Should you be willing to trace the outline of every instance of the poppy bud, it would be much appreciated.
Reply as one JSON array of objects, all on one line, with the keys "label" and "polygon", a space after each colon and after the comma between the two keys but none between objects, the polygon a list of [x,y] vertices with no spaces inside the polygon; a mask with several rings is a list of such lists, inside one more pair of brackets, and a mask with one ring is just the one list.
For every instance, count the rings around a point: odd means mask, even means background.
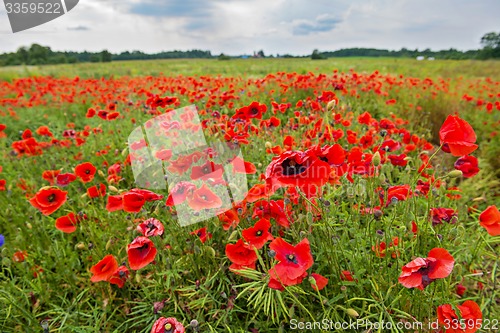
[{"label": "poppy bud", "polygon": [[108,188],[110,191],[115,192],[119,192],[119,190],[115,187],[111,185],[109,185]]},{"label": "poppy bud", "polygon": [[238,237],[238,231],[236,230],[234,230],[231,234],[229,238],[228,239],[229,242],[236,240]]},{"label": "poppy bud", "polygon": [[135,276],[135,281],[139,284],[140,284],[142,280],[142,277],[138,272]]},{"label": "poppy bud", "polygon": [[335,108],[336,104],[336,100],[334,99],[332,100],[329,102],[328,101],[327,107],[327,111],[331,111]]},{"label": "poppy bud", "polygon": [[76,249],[80,250],[84,250],[86,247],[84,243],[81,242],[76,245]]},{"label": "poppy bud", "polygon": [[107,242],[105,248],[106,250],[110,250],[109,249],[113,243],[113,239],[111,237]]},{"label": "poppy bud", "polygon": [[349,308],[345,311],[350,317],[355,318],[359,316],[359,313],[355,310],[351,308]]},{"label": "poppy bud", "polygon": [[105,175],[103,171],[102,170],[98,170],[97,172],[101,177],[105,178]]},{"label": "poppy bud", "polygon": [[41,321],[40,324],[42,328],[44,333],[49,332],[49,328],[48,321],[45,319]]},{"label": "poppy bud", "polygon": [[372,158],[372,162],[374,166],[376,166],[380,165],[381,161],[381,156],[379,152],[378,150],[377,153],[376,151]]},{"label": "poppy bud", "polygon": [[26,225],[26,226],[30,231],[32,228],[32,227],[31,223],[27,222]]},{"label": "poppy bud", "polygon": [[462,176],[463,174],[463,172],[459,170],[452,170],[454,171],[450,171],[447,175],[447,177],[454,178],[458,178]]}]

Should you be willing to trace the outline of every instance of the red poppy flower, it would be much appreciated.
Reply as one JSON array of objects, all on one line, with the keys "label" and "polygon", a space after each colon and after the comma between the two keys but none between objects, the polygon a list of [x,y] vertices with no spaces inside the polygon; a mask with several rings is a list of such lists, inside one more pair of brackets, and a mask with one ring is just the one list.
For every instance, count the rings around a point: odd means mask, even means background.
[{"label": "red poppy flower", "polygon": [[404,154],[396,155],[389,155],[388,157],[392,165],[397,166],[405,167],[406,166],[408,162],[406,159],[407,155],[403,153]]},{"label": "red poppy flower", "polygon": [[29,200],[33,207],[37,208],[41,212],[45,215],[49,215],[53,213],[65,203],[67,199],[67,192],[61,190],[57,188],[50,188],[46,189],[42,189],[36,193],[34,197]]},{"label": "red poppy flower", "polygon": [[271,228],[271,224],[269,220],[265,219],[261,219],[256,222],[254,226],[243,230],[242,233],[243,238],[251,245],[258,249],[263,247],[267,241],[271,241],[274,239],[269,230]]},{"label": "red poppy flower", "polygon": [[26,261],[27,256],[28,256],[26,251],[18,251],[13,254],[12,260],[17,263]]},{"label": "red poppy flower", "polygon": [[137,231],[144,235],[146,237],[156,236],[160,236],[162,235],[164,231],[164,227],[162,223],[158,220],[154,218],[150,218],[140,223],[137,227]]},{"label": "red poppy flower", "polygon": [[221,198],[209,189],[205,183],[200,188],[192,192],[192,195],[187,197],[188,204],[193,210],[198,211],[205,209],[217,208],[221,206],[222,202]]},{"label": "red poppy flower", "polygon": [[118,265],[117,261],[113,255],[106,255],[105,257],[90,269],[90,272],[94,275],[90,278],[91,282],[107,281],[118,269]]},{"label": "red poppy flower", "polygon": [[6,189],[6,180],[4,179],[0,179],[0,191],[5,191]]},{"label": "red poppy flower", "polygon": [[166,205],[172,207],[170,206],[178,205],[184,202],[189,194],[196,189],[196,185],[193,184],[189,182],[183,181],[181,181],[175,185],[170,191],[169,196],[168,196],[166,201]]},{"label": "red poppy flower", "polygon": [[40,126],[36,131],[37,134],[41,136],[48,136],[52,137],[53,135],[50,130],[47,126]]},{"label": "red poppy flower", "polygon": [[329,145],[321,147],[317,146],[305,152],[306,153],[310,151],[314,154],[321,160],[327,163],[331,166],[338,166],[342,165],[345,161],[346,155],[346,151],[338,144],[333,145]]},{"label": "red poppy flower", "polygon": [[388,246],[387,246],[386,242],[383,241],[379,243],[377,241],[377,246],[372,246],[372,250],[374,251],[376,256],[380,258],[384,258],[386,256],[386,252],[390,251],[392,259],[393,258],[395,258],[399,256],[399,251],[397,250],[397,246],[399,242],[399,238],[398,237],[394,237],[392,241],[390,242]]},{"label": "red poppy flower", "polygon": [[163,149],[161,150],[160,150],[155,153],[155,157],[158,159],[166,161],[170,160],[170,159],[172,156],[172,150],[170,149]]},{"label": "red poppy flower", "polygon": [[198,236],[202,243],[205,243],[206,240],[212,238],[212,234],[211,233],[207,233],[207,228],[205,227],[203,228],[201,228],[190,233],[191,235],[195,235]]},{"label": "red poppy flower", "polygon": [[70,173],[66,173],[62,174],[58,174],[56,178],[56,184],[59,186],[63,187],[69,185],[69,183],[73,182],[78,177],[74,174]]},{"label": "red poppy flower", "polygon": [[227,244],[225,250],[226,255],[231,262],[238,265],[247,266],[251,265],[257,261],[257,255],[252,247],[244,243],[242,239],[239,239],[237,243],[233,244]]},{"label": "red poppy flower", "polygon": [[457,116],[449,115],[443,124],[439,132],[441,145],[443,145],[443,151],[449,152],[454,156],[461,156],[470,154],[479,147],[475,144],[476,140],[476,135],[469,123]]},{"label": "red poppy flower", "polygon": [[267,111],[267,106],[264,104],[260,104],[259,102],[253,101],[249,106],[245,107],[244,113],[245,113],[246,118],[254,118],[261,119],[263,114]]},{"label": "red poppy flower", "polygon": [[56,178],[60,172],[60,170],[47,170],[42,173],[42,178],[50,183],[50,185],[53,185],[56,179]]},{"label": "red poppy flower", "polygon": [[170,317],[168,318],[160,317],[153,325],[151,332],[152,333],[185,333],[185,329],[183,325],[174,318]]},{"label": "red poppy flower", "polygon": [[117,285],[119,288],[123,288],[124,284],[128,278],[130,274],[130,273],[127,267],[122,265],[123,266],[118,267],[116,271],[108,280],[109,283]]},{"label": "red poppy flower", "polygon": [[464,294],[467,288],[463,285],[462,284],[458,284],[457,286],[456,284],[456,291],[457,295],[461,296],[461,298]]},{"label": "red poppy flower", "polygon": [[273,218],[278,224],[286,228],[290,227],[290,221],[289,217],[291,214],[289,207],[285,206],[284,200],[272,200],[266,201],[265,199],[254,204],[253,218],[258,217],[269,219]]},{"label": "red poppy flower", "polygon": [[404,266],[403,266],[401,275],[398,280],[401,284],[407,288],[416,288],[423,290],[428,285],[436,279],[447,277],[451,272],[454,266],[454,259],[449,252],[442,248],[434,248],[429,253],[427,258],[417,258]]},{"label": "red poppy flower", "polygon": [[273,186],[298,186],[302,189],[307,189],[310,185],[315,186],[322,186],[328,181],[330,173],[330,165],[316,157],[311,150],[306,153],[298,151],[286,151],[279,156],[274,158],[267,168],[265,174],[266,182]]},{"label": "red poppy flower", "polygon": [[352,274],[351,272],[347,270],[342,270],[340,276],[341,280],[346,281],[351,281],[351,282],[355,280],[352,276]]},{"label": "red poppy flower", "polygon": [[[387,201],[386,206],[387,206],[392,203],[396,203],[399,201],[403,201],[407,199],[412,193],[409,185],[400,185],[396,186],[392,186],[388,188],[387,193]],[[383,203],[383,201],[381,197],[381,206]]]},{"label": "red poppy flower", "polygon": [[255,166],[253,163],[245,161],[239,157],[236,157],[231,160],[231,164],[233,165],[233,169],[235,173],[248,174],[255,174],[257,171]]},{"label": "red poppy flower", "polygon": [[91,118],[95,116],[96,114],[96,110],[93,108],[89,108],[87,111],[86,116],[87,118]]},{"label": "red poppy flower", "polygon": [[293,246],[285,241],[281,238],[276,238],[269,246],[271,250],[275,251],[276,255],[275,258],[280,262],[269,270],[270,278],[273,280],[279,281],[283,286],[289,286],[298,284],[302,282],[303,278],[307,276],[306,272],[314,263],[310,250],[309,242],[306,237],[300,243],[295,246]]},{"label": "red poppy flower", "polygon": [[252,203],[260,199],[267,198],[268,198],[275,192],[273,192],[271,187],[266,184],[257,184],[250,188],[245,198],[246,202]]},{"label": "red poppy flower", "polygon": [[131,269],[136,270],[140,269],[146,266],[154,260],[157,252],[153,242],[148,238],[143,236],[139,236],[132,241],[127,247],[127,251],[129,263]]},{"label": "red poppy flower", "polygon": [[93,186],[87,189],[87,195],[91,198],[102,197],[106,195],[106,187],[105,185],[101,183],[101,184]]},{"label": "red poppy flower", "polygon": [[77,223],[79,222],[81,218],[73,213],[73,212],[70,213],[64,216],[62,216],[56,219],[55,223],[55,227],[59,230],[65,233],[71,233],[77,230]]},{"label": "red poppy flower", "polygon": [[239,223],[240,220],[238,214],[238,210],[233,208],[223,213],[218,215],[219,220],[222,222],[224,230],[228,230],[232,227],[236,227]]},{"label": "red poppy flower", "polygon": [[111,212],[124,209],[123,208],[123,199],[122,195],[116,195],[114,196],[110,195],[107,200],[106,209],[110,212]]},{"label": "red poppy flower", "polygon": [[89,162],[85,162],[85,163],[80,164],[75,167],[75,175],[78,177],[85,183],[92,181],[96,172],[96,169],[93,164]]},{"label": "red poppy flower", "polygon": [[136,193],[142,195],[147,202],[155,201],[163,199],[163,195],[161,195],[151,191],[143,189],[134,188],[130,190],[129,193]]},{"label": "red poppy flower", "polygon": [[491,205],[482,212],[479,217],[479,222],[481,226],[485,228],[488,233],[492,236],[496,236],[500,235],[500,212],[495,205]]},{"label": "red poppy flower", "polygon": [[476,157],[468,155],[459,158],[454,164],[454,168],[458,170],[462,171],[464,177],[466,178],[470,178],[477,174],[479,171],[478,165],[478,161]]},{"label": "red poppy flower", "polygon": [[452,218],[457,216],[457,212],[455,210],[448,208],[432,208],[430,212],[430,216],[432,220],[432,224],[435,225],[441,224],[444,222],[449,222],[453,219]]},{"label": "red poppy flower", "polygon": [[122,198],[123,210],[127,212],[132,212],[136,213],[140,211],[144,205],[146,201],[144,196],[138,193],[130,192],[126,192],[128,193],[123,194]]},{"label": "red poppy flower", "polygon": [[223,166],[219,164],[216,164],[210,161],[207,161],[206,163],[200,166],[193,166],[191,170],[191,179],[194,180],[199,179],[203,180],[207,180],[209,178],[215,179],[219,179],[221,178],[224,171]]},{"label": "red poppy flower", "polygon": [[473,333],[482,327],[482,313],[478,304],[471,300],[467,300],[461,305],[457,305],[456,307],[459,311],[460,315],[459,317],[453,307],[449,304],[440,305],[437,309],[438,321],[446,329],[446,333]]},{"label": "red poppy flower", "polygon": [[317,291],[324,289],[328,283],[328,279],[325,277],[321,275],[316,273],[312,273],[310,279],[314,281],[310,281],[311,283],[312,288]]}]

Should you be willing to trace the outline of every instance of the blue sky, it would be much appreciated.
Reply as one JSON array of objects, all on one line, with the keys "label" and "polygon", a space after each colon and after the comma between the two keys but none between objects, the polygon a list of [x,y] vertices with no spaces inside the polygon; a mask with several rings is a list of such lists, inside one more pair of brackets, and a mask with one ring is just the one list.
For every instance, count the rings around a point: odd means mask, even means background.
[{"label": "blue sky", "polygon": [[54,50],[99,51],[106,49],[115,53],[128,50],[140,50],[148,53],[161,51],[198,49],[209,50],[214,54],[249,54],[262,49],[267,54],[289,54],[308,55],[313,49],[330,50],[351,47],[366,47],[392,49],[404,47],[411,49],[447,49],[451,47],[463,50],[478,48],[481,36],[488,32],[500,30],[500,1],[495,0],[312,0],[151,0],[80,0],[79,4],[64,16],[43,25],[15,34],[11,32],[5,8],[0,4],[0,52],[12,52],[21,46],[36,43],[49,46]]}]

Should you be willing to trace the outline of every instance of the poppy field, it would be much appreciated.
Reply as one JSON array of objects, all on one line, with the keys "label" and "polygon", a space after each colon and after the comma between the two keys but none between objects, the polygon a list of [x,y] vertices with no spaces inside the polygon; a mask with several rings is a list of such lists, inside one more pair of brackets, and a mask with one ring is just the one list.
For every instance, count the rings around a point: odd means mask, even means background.
[{"label": "poppy field", "polygon": [[356,60],[357,64],[307,60],[251,60],[171,62],[137,62],[20,69],[16,72],[0,72],[0,313],[0,332],[286,332],[295,331],[398,332],[497,332],[500,327],[499,256],[500,230],[500,63],[434,61],[416,65],[412,59],[395,65],[391,60]]}]

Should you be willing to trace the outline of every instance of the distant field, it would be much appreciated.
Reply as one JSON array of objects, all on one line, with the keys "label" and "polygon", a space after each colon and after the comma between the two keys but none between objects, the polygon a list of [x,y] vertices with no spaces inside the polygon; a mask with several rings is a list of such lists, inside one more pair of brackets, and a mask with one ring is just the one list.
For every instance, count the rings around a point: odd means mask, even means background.
[{"label": "distant field", "polygon": [[110,63],[89,63],[58,65],[34,66],[0,67],[0,79],[10,79],[19,77],[47,75],[58,77],[67,76],[94,77],[156,75],[161,73],[166,76],[189,75],[214,75],[219,74],[225,76],[241,75],[262,76],[280,71],[304,74],[308,72],[329,74],[336,69],[341,72],[346,72],[352,69],[358,73],[379,71],[380,73],[418,77],[437,77],[450,78],[463,76],[465,78],[482,78],[489,77],[494,80],[500,80],[500,61],[449,60],[419,61],[414,59],[388,58],[332,58],[325,60],[271,58],[265,59],[234,59],[226,61],[221,61],[214,59],[187,59],[132,61],[118,61]]}]

